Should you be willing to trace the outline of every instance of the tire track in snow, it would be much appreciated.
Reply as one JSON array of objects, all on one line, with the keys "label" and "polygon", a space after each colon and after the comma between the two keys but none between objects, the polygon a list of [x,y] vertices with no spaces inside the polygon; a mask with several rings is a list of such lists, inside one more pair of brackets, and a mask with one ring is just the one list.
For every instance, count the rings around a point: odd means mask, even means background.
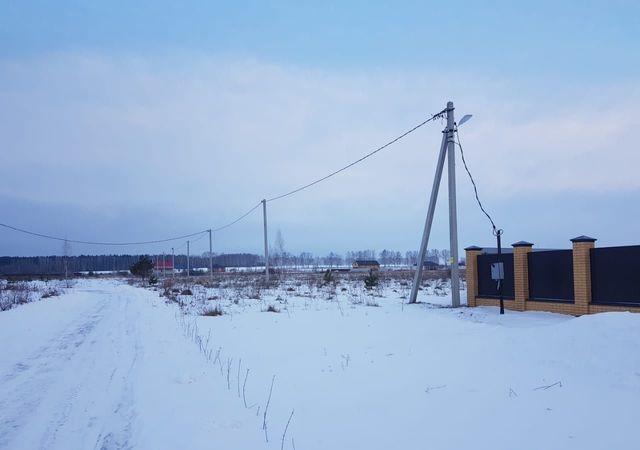
[{"label": "tire track in snow", "polygon": [[113,412],[110,418],[108,426],[104,428],[98,437],[94,450],[129,450],[135,448],[131,441],[132,429],[135,418],[133,387],[133,377],[135,368],[142,352],[140,342],[140,334],[138,326],[139,316],[131,318],[130,301],[128,298],[125,305],[126,341],[125,346],[133,348],[133,356],[126,372],[118,377],[116,375],[118,368],[114,369],[109,378],[109,384],[116,382],[120,383],[120,396],[117,403],[113,408]]},{"label": "tire track in snow", "polygon": [[13,370],[0,378],[0,444],[0,448],[5,448],[29,421],[33,413],[46,397],[49,387],[56,381],[56,377],[62,370],[65,361],[70,361],[102,318],[104,309],[108,306],[104,299],[89,317],[74,321],[67,330],[57,337],[53,339],[52,344],[44,346],[33,355],[25,362],[20,362],[14,365]]},{"label": "tire track in snow", "polygon": [[26,362],[19,362],[15,364],[12,371],[3,375],[0,379],[0,386],[6,386],[19,377],[23,378],[34,371],[41,371],[56,363],[59,358],[69,359],[74,355],[75,351],[84,341],[86,337],[101,319],[103,311],[106,307],[106,302],[102,302],[97,310],[93,312],[88,323],[86,318],[72,322],[69,327],[73,329],[65,332],[53,339],[53,344],[45,346],[40,349],[33,355],[28,358]]}]

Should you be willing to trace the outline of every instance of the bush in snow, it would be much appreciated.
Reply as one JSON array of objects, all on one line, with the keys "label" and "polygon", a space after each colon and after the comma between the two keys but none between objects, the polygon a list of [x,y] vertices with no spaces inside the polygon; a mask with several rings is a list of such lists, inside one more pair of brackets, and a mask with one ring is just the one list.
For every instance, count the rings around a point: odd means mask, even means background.
[{"label": "bush in snow", "polygon": [[270,304],[263,312],[269,312],[278,313],[281,311],[273,305]]},{"label": "bush in snow", "polygon": [[202,311],[201,314],[203,316],[209,316],[211,317],[220,316],[224,314],[224,312],[221,307],[217,306],[216,306],[212,308],[207,308]]},{"label": "bush in snow", "polygon": [[365,286],[367,289],[371,289],[378,286],[379,282],[379,277],[378,272],[373,270],[374,269],[370,269],[368,274],[366,278],[365,276],[364,282]]},{"label": "bush in snow", "polygon": [[333,275],[331,269],[327,269],[324,274],[323,277],[324,283],[327,284],[332,282],[333,280],[334,282]]},{"label": "bush in snow", "polygon": [[129,268],[132,275],[141,277],[143,280],[152,275],[154,264],[148,256],[141,256],[138,261]]}]

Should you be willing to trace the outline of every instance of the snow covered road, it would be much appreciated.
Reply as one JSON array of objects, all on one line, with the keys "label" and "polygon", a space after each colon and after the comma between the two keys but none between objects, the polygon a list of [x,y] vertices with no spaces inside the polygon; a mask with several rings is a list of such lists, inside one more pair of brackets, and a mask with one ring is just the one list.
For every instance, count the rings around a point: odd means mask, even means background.
[{"label": "snow covered road", "polygon": [[[79,287],[61,298],[26,305],[0,315],[0,337],[4,349],[0,357],[0,449],[60,449],[205,448],[217,425],[202,408],[211,409],[216,402],[209,385],[214,378],[200,355],[181,335],[175,321],[166,308],[156,311],[157,302],[149,292],[122,284],[93,282]],[[251,447],[256,442],[231,433],[224,435]],[[190,390],[188,384],[199,387]]]},{"label": "snow covered road", "polygon": [[[136,324],[140,310],[131,307],[131,297],[94,289],[79,289],[73,295],[76,299],[29,305],[21,310],[10,311],[16,315],[31,314],[31,326],[37,339],[28,330],[20,329],[21,335],[6,336],[12,327],[3,327],[3,341],[12,350],[3,355],[3,368],[7,368],[0,378],[0,448],[49,448],[126,448],[131,437],[132,403],[132,371],[140,356],[139,331]],[[77,309],[57,308],[68,301],[79,304]]]}]

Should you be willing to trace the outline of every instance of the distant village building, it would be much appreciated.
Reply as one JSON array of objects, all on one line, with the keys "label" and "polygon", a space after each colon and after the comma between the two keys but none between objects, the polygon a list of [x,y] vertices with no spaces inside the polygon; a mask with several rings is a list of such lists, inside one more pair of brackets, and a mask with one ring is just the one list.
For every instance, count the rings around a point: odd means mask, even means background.
[{"label": "distant village building", "polygon": [[[209,272],[209,267],[207,266],[205,267],[191,267],[190,270],[190,274],[193,275],[200,275],[205,274]],[[212,265],[212,269],[213,273],[226,272],[226,267],[222,265],[216,264],[215,263]],[[186,273],[186,267],[182,272]]]},{"label": "distant village building", "polygon": [[440,264],[439,264],[436,262],[429,260],[425,260],[423,263],[423,269],[428,270],[436,270],[440,269]]},{"label": "distant village building", "polygon": [[222,265],[217,264],[213,264],[212,267],[213,272],[224,272],[226,271],[226,267]]},{"label": "distant village building", "polygon": [[365,270],[371,270],[378,271],[380,267],[380,265],[378,261],[374,260],[355,260],[352,264],[352,268],[354,269]]},{"label": "distant village building", "polygon": [[440,260],[438,256],[432,255],[430,256],[426,256],[425,258],[425,262],[429,261],[430,262],[437,263],[435,264],[440,265]]},{"label": "distant village building", "polygon": [[157,272],[172,272],[174,269],[172,258],[165,258],[164,260],[161,258],[157,258],[154,262],[154,270]]}]

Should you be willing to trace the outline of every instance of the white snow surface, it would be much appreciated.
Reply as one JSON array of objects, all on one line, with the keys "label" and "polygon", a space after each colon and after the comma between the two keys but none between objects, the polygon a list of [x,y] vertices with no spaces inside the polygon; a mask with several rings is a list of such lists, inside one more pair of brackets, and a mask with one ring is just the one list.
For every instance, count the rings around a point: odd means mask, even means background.
[{"label": "white snow surface", "polygon": [[[0,313],[0,449],[365,449],[640,449],[640,435],[635,427],[640,416],[640,314],[610,313],[579,317],[534,312],[497,314],[496,308],[439,308],[451,299],[422,292],[420,305],[403,305],[398,293],[388,288],[358,303],[352,286],[329,300],[305,296],[301,289],[264,292],[259,300],[214,295],[214,290],[196,289],[193,296],[180,296],[186,306],[182,308],[151,290],[133,287],[115,280],[82,280],[62,295]],[[218,305],[226,314],[214,317],[193,315],[204,306]],[[273,391],[263,424],[272,379]],[[263,312],[272,304],[280,313]]]}]

